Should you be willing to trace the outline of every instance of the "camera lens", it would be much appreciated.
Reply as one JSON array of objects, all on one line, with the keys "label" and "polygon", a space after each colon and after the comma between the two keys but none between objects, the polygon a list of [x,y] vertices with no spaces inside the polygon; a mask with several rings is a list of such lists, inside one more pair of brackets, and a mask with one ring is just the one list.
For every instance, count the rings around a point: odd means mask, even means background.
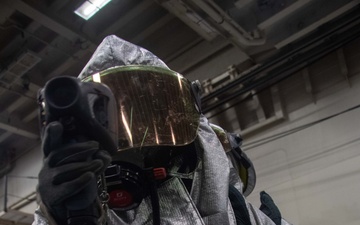
[{"label": "camera lens", "polygon": [[48,103],[52,105],[53,107],[58,108],[65,108],[69,107],[76,102],[77,99],[80,91],[77,83],[74,79],[66,77],[60,77],[55,79],[54,79],[47,84],[46,89],[46,94]]}]

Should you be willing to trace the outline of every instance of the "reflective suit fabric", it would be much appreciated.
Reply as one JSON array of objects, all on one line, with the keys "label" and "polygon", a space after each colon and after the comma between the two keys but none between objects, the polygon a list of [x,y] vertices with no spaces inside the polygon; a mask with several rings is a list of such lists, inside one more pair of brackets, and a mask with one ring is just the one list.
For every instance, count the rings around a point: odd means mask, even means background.
[{"label": "reflective suit fabric", "polygon": [[[199,161],[196,170],[190,174],[178,174],[178,178],[174,173],[172,178],[161,185],[158,190],[160,202],[160,216],[162,224],[203,224],[214,225],[223,224],[236,225],[235,218],[228,197],[229,171],[228,160],[224,150],[219,151],[222,147],[220,142],[208,123],[206,118],[203,115],[200,120],[200,124],[196,141],[196,149]],[[124,213],[109,212],[108,214],[112,224],[152,224],[151,209],[151,205],[148,198],[140,204],[138,209]],[[191,192],[188,192],[180,177],[184,176],[192,177],[193,180]]]},{"label": "reflective suit fabric", "polygon": [[[161,224],[222,225],[231,225],[236,224],[235,216],[228,197],[229,183],[231,183],[241,191],[242,184],[237,175],[232,173],[231,165],[219,140],[205,117],[201,115],[200,124],[195,142],[198,160],[197,168],[191,174],[179,174],[173,173],[172,178],[160,185],[158,192],[159,196]],[[164,68],[168,68],[162,61],[150,52],[142,48],[125,41],[113,35],[105,38],[81,73],[79,77],[81,79],[114,66],[129,65],[145,65],[158,66]],[[103,216],[109,225],[130,224],[141,225],[146,224],[152,224],[152,212],[150,199],[146,198],[137,209],[121,213],[109,210]],[[247,202],[247,207],[252,225],[275,225],[272,221],[258,209]],[[44,225],[53,224],[43,211],[38,208],[35,213],[35,218],[34,225]],[[189,194],[182,181],[182,177],[193,179],[192,188]]]},{"label": "reflective suit fabric", "polygon": [[[160,210],[161,224],[175,224],[210,225],[227,224],[231,225],[236,224],[235,217],[228,198],[228,191],[229,183],[237,184],[236,187],[241,187],[241,182],[238,176],[231,173],[231,164],[223,150],[220,142],[209,125],[206,118],[202,115],[198,135],[196,142],[196,149],[199,159],[198,167],[190,174],[184,174],[183,176],[193,177],[193,188],[189,194],[181,180],[181,173],[178,178],[175,176],[162,184],[158,190],[161,210]],[[106,215],[106,220],[110,225],[125,224],[148,225],[152,225],[151,204],[150,199],[146,198],[137,209],[126,212],[116,212],[109,209]],[[247,202],[247,207],[252,225],[275,225],[272,221],[258,209]],[[39,209],[35,214],[35,220],[33,224],[42,225],[46,225],[50,224]]]}]

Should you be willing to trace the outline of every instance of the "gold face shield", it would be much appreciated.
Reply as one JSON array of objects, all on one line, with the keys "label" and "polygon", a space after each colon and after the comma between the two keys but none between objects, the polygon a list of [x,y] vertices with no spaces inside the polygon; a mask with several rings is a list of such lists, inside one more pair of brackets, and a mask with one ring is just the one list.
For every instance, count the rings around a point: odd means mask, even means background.
[{"label": "gold face shield", "polygon": [[93,75],[82,81],[99,82],[107,85],[112,91],[117,102],[118,122],[118,151],[132,148],[139,148],[147,146],[181,146],[193,142],[196,136],[199,123],[200,114],[196,106],[192,92],[191,83],[185,78],[176,72],[159,67],[134,65],[132,66],[126,66],[114,67]]}]

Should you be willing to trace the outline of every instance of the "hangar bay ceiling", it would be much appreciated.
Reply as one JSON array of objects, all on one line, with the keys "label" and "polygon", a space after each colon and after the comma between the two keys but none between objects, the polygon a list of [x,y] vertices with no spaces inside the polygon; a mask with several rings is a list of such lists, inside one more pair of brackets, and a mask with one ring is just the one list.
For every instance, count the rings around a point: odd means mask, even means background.
[{"label": "hangar bay ceiling", "polygon": [[[1,0],[0,6],[0,177],[9,172],[18,158],[39,145],[39,131],[37,118],[38,108],[36,101],[37,91],[52,77],[64,75],[77,76],[98,45],[105,36],[113,34],[146,48],[161,58],[174,70],[183,74],[191,80],[199,79],[204,89],[203,99],[203,112],[214,118],[229,109],[241,111],[236,118],[242,131],[275,115],[283,119],[284,113],[279,101],[279,90],[275,88],[269,89],[261,94],[256,94],[301,70],[305,74],[302,80],[310,93],[313,87],[308,81],[309,77],[304,68],[327,54],[335,51],[339,61],[345,55],[337,49],[357,39],[360,34],[360,12],[358,0],[170,0],[113,0],[87,22],[73,12],[84,0]],[[247,102],[251,96],[251,104],[243,104],[242,109],[235,109],[238,101]],[[230,130],[239,128],[227,126]],[[252,111],[257,118],[252,118]]]}]

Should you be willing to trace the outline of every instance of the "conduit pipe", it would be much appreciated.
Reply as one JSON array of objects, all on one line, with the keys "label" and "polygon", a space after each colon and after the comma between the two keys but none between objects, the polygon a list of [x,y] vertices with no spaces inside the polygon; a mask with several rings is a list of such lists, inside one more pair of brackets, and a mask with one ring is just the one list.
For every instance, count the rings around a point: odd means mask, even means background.
[{"label": "conduit pipe", "polygon": [[[202,111],[206,113],[217,108],[219,106],[237,97],[238,96],[256,88],[261,89],[260,91],[292,75],[297,71],[314,62],[329,53],[341,47],[355,39],[360,36],[360,24],[358,24],[353,27],[348,28],[347,30],[343,32],[341,36],[337,36],[334,40],[328,39],[317,46],[313,48],[300,53],[302,54],[297,55],[296,60],[289,60],[276,67],[250,83],[246,86],[227,96],[223,98],[214,104],[202,107]],[[229,90],[229,85],[227,85],[217,90],[219,94],[223,93]],[[249,77],[253,77],[259,74],[250,72],[245,78]],[[240,79],[230,83],[231,85],[241,80],[244,81],[241,76]],[[205,101],[202,99],[203,103]]]},{"label": "conduit pipe", "polygon": [[295,56],[300,54],[305,49],[309,49],[313,48],[318,45],[325,40],[330,40],[329,37],[334,36],[341,38],[343,37],[335,34],[341,30],[347,30],[342,32],[343,35],[352,32],[351,24],[355,24],[360,23],[360,7],[357,7],[352,10],[352,12],[329,24],[327,26],[330,30],[322,30],[315,33],[297,42],[296,45],[288,46],[291,48],[283,48],[276,54],[257,66],[256,68],[252,68],[242,73],[238,78],[222,87],[208,94],[202,98],[202,102],[206,102],[231,89],[243,83],[250,82],[257,77],[256,76],[270,68],[275,67],[280,64],[283,64],[291,59]]}]

